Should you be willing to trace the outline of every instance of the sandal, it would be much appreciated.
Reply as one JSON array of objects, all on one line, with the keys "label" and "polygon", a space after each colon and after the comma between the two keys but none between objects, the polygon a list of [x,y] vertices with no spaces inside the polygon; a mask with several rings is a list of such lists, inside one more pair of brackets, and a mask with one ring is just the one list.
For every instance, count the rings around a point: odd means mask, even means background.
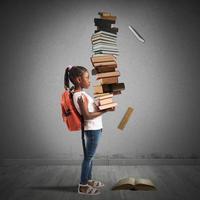
[{"label": "sandal", "polygon": [[[101,192],[97,189],[87,184],[83,185],[84,184],[79,184],[78,188],[78,192],[79,194],[88,195],[99,195],[100,193]],[[82,192],[80,190],[80,186],[88,187],[86,191]]]},{"label": "sandal", "polygon": [[90,185],[95,188],[100,188],[106,186],[100,181],[92,180],[88,180],[89,185]]}]

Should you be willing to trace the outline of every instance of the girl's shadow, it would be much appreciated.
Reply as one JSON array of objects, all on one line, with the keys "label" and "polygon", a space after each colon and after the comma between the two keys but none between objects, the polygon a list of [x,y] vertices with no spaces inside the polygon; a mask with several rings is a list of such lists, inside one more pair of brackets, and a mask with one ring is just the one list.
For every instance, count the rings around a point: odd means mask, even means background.
[{"label": "girl's shadow", "polygon": [[43,190],[56,191],[71,192],[77,193],[77,186],[35,186],[33,187],[29,187],[29,189],[38,190]]}]

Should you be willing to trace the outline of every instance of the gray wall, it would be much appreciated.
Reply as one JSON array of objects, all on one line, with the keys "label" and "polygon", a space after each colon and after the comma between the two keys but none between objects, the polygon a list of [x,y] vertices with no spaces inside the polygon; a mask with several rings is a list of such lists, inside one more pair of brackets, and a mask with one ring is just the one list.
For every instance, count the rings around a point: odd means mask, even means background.
[{"label": "gray wall", "polygon": [[[90,56],[92,55],[90,38],[95,29],[93,20],[99,11],[109,11],[118,17],[116,25],[119,29],[118,38],[118,45],[120,52],[118,59],[118,68],[121,73],[119,81],[125,83],[126,89],[121,95],[114,98],[119,104],[115,112],[106,113],[103,117],[104,131],[97,152],[97,158],[199,158],[200,154],[199,142],[200,138],[200,111],[199,107],[200,97],[199,49],[200,39],[199,14],[200,9],[194,1],[185,2],[181,1],[135,1],[80,1],[74,0],[70,2],[64,1],[8,1],[1,4],[0,18],[1,26],[1,67],[0,78],[1,96],[0,159],[12,158],[47,158],[80,159],[82,152],[80,134],[68,132],[61,118],[60,96],[63,91],[63,78],[65,66],[70,64],[87,66],[91,72]],[[134,107],[135,111],[123,132],[116,128],[128,106]],[[146,40],[144,44],[138,41],[130,31],[127,25],[133,25]],[[92,95],[92,86],[87,92]],[[93,85],[95,84],[95,79],[91,76]]]}]

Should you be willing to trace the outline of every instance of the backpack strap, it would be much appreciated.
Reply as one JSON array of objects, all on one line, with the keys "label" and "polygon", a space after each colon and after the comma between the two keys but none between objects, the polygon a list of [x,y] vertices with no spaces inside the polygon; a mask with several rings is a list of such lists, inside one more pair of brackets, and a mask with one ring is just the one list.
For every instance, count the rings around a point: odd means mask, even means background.
[{"label": "backpack strap", "polygon": [[80,114],[76,108],[73,100],[73,95],[74,93],[70,91],[70,95],[72,99],[72,102],[74,106],[78,116],[80,117],[81,123],[81,132],[82,144],[84,156],[85,159],[86,157],[86,148],[85,144],[84,129],[84,120],[83,115],[80,115]]}]

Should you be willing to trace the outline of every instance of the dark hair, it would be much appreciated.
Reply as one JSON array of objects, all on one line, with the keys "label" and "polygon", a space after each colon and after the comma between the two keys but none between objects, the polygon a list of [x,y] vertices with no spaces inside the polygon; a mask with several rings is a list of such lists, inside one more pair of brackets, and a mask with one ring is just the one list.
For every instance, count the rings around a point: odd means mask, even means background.
[{"label": "dark hair", "polygon": [[72,90],[73,88],[72,86],[70,89],[70,84],[69,79],[73,85],[77,84],[75,82],[75,78],[82,76],[83,73],[88,71],[85,67],[81,66],[74,66],[70,69],[69,67],[66,68],[64,78],[64,88],[67,90]]}]

